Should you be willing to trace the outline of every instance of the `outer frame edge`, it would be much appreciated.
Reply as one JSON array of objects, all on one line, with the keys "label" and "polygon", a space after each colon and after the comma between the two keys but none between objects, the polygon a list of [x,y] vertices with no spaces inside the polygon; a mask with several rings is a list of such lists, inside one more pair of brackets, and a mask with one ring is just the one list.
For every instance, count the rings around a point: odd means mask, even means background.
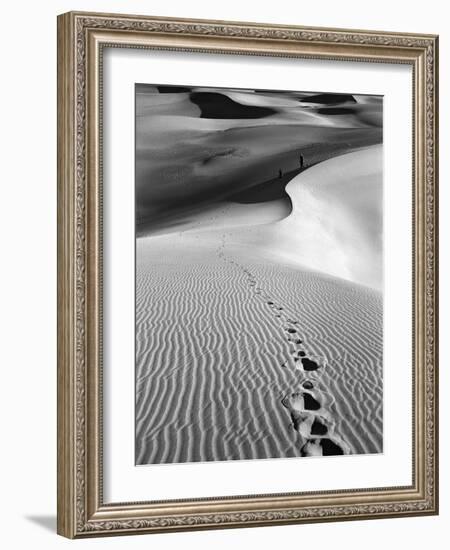
[{"label": "outer frame edge", "polygon": [[[233,22],[130,16],[115,14],[99,14],[84,12],[70,12],[58,17],[58,81],[58,456],[58,533],[69,538],[84,538],[90,536],[125,535],[141,533],[248,527],[268,525],[373,519],[387,517],[434,515],[438,513],[437,458],[437,344],[438,340],[437,327],[437,221],[437,147],[438,143],[437,132],[438,95],[437,88],[438,69],[437,64],[437,36],[430,35],[349,30]],[[80,496],[76,478],[77,460],[75,445],[76,421],[73,416],[77,398],[76,385],[75,336],[73,332],[74,302],[72,294],[76,283],[73,264],[76,248],[73,219],[75,208],[73,204],[76,182],[72,161],[76,158],[78,144],[74,136],[76,123],[75,108],[76,95],[72,81],[75,75],[76,40],[75,33],[76,18],[83,17],[99,17],[167,22],[186,22],[207,25],[222,24],[229,27],[243,26],[262,29],[303,29],[317,31],[374,35],[412,37],[430,42],[435,56],[433,71],[435,87],[433,97],[434,123],[434,155],[433,159],[435,204],[433,220],[434,224],[434,256],[432,269],[434,274],[434,364],[436,371],[435,387],[434,430],[435,453],[433,470],[435,482],[432,503],[423,501],[424,509],[390,512],[375,512],[372,517],[361,515],[288,519],[272,519],[220,522],[203,524],[170,525],[155,527],[127,528],[125,524],[117,528],[103,529],[95,523],[95,516],[82,525],[76,517],[77,500]],[[84,491],[90,490],[85,486]]]},{"label": "outer frame edge", "polygon": [[73,338],[72,334],[73,328],[72,318],[73,310],[72,288],[73,282],[73,235],[72,228],[73,206],[72,201],[73,185],[72,164],[74,143],[73,136],[73,86],[71,82],[73,66],[73,53],[71,44],[73,33],[72,23],[74,18],[68,13],[57,18],[57,94],[58,98],[57,111],[57,139],[58,145],[57,180],[57,314],[57,455],[57,533],[68,538],[75,538],[74,504],[75,484],[74,468],[73,415],[74,398],[73,391],[74,364],[72,352]]}]

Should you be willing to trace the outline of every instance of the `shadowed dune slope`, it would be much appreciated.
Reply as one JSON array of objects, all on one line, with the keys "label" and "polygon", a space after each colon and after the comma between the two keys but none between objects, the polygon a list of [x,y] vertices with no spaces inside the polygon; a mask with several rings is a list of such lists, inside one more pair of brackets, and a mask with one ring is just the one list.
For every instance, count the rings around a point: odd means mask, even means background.
[{"label": "shadowed dune slope", "polygon": [[136,104],[136,172],[137,222],[139,235],[147,234],[162,226],[168,218],[194,205],[220,200],[275,179],[280,172],[284,174],[299,169],[301,156],[306,167],[326,159],[365,146],[382,142],[382,108],[375,98],[369,100],[363,97],[338,94],[266,93],[253,91],[142,85],[137,87]]}]

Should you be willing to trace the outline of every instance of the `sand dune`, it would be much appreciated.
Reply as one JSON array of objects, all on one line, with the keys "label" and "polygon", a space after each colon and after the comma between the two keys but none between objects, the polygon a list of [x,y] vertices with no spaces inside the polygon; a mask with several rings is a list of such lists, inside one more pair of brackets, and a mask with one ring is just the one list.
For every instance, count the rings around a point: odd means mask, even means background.
[{"label": "sand dune", "polygon": [[245,243],[261,249],[261,253],[268,250],[271,258],[276,256],[285,261],[326,273],[380,290],[383,283],[382,237],[382,145],[377,145],[330,159],[309,168],[291,180],[286,187],[292,206],[290,214],[278,223],[248,231],[245,236],[237,234],[236,243]]},{"label": "sand dune", "polygon": [[[374,453],[382,450],[382,300],[378,292],[311,271],[301,270],[227,248],[227,234],[218,232],[215,244],[210,232],[186,233],[138,239],[137,292],[137,347],[136,460],[137,464],[306,456],[328,453],[339,448],[344,453]],[[306,410],[304,423],[309,424],[310,438],[296,426],[287,402],[304,384],[319,406],[316,410]],[[316,370],[305,370],[297,359],[300,352],[318,366]],[[325,450],[320,443],[320,426],[326,426]],[[225,243],[222,249],[217,241]]]},{"label": "sand dune", "polygon": [[[136,172],[137,218],[140,234],[153,231],[170,216],[191,205],[196,208],[199,204],[221,199],[276,177],[280,171],[285,173],[299,168],[300,154],[308,166],[351,150],[381,142],[382,136],[381,122],[382,112],[380,106],[352,96],[338,96],[334,102],[330,99],[334,94],[272,94],[200,89],[170,93],[170,87],[163,93],[153,93],[150,86],[150,93],[138,92],[136,104]],[[305,102],[315,97],[317,101]]]},{"label": "sand dune", "polygon": [[382,287],[382,226],[382,145],[377,145],[328,160],[313,167],[296,177],[287,185],[286,190],[293,204],[293,213],[278,225],[277,242],[273,245],[294,260],[300,257],[303,264],[315,269],[379,289]]},{"label": "sand dune", "polygon": [[[302,268],[308,268],[380,290],[383,282],[382,239],[382,146],[376,145],[324,161],[302,172],[286,184],[286,192],[289,202],[279,200],[266,203],[242,204],[224,201],[216,203],[194,215],[176,216],[170,225],[163,227],[163,232],[191,229],[211,228],[217,225],[229,228],[228,242],[236,248],[256,250],[269,260],[277,258],[281,261]],[[248,229],[243,233],[242,226]]]}]

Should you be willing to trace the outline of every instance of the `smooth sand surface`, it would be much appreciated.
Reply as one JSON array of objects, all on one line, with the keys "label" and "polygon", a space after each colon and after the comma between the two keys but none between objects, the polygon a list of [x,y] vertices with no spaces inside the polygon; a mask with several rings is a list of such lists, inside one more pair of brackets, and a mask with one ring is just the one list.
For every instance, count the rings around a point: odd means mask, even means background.
[{"label": "smooth sand surface", "polygon": [[[301,173],[287,186],[292,208],[275,201],[251,205],[251,209],[231,202],[216,203],[199,214],[178,217],[168,232],[137,238],[136,319],[136,464],[309,456],[382,452],[382,298],[379,275],[372,282],[351,263],[355,250],[363,251],[365,261],[377,263],[378,249],[372,234],[365,232],[365,219],[377,219],[377,207],[361,212],[357,181],[368,186],[376,199],[381,191],[380,149],[372,147],[319,164]],[[322,223],[331,208],[342,231]],[[338,199],[348,184],[352,201]],[[314,229],[324,226],[330,230],[321,233]],[[332,269],[334,263],[347,269]],[[313,247],[307,244],[312,235]]]}]

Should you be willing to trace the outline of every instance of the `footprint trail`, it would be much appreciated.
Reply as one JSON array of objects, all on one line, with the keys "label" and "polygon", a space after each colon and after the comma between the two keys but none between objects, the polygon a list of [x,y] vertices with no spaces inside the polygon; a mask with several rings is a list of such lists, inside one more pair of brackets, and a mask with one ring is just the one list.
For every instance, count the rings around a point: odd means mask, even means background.
[{"label": "footprint trail", "polygon": [[262,301],[271,312],[275,323],[281,331],[290,349],[289,355],[280,361],[280,368],[293,369],[298,373],[298,381],[299,387],[292,390],[282,396],[281,403],[288,411],[292,427],[299,440],[300,456],[328,456],[350,454],[351,448],[336,431],[334,421],[329,411],[335,399],[324,387],[322,381],[323,373],[327,365],[326,359],[308,352],[306,343],[301,330],[301,321],[293,318],[287,314],[283,305],[269,295],[257,279],[256,275],[244,265],[231,257],[226,252],[226,234],[222,234],[221,244],[216,251],[220,259],[241,271],[244,275],[250,291],[256,300]]}]

